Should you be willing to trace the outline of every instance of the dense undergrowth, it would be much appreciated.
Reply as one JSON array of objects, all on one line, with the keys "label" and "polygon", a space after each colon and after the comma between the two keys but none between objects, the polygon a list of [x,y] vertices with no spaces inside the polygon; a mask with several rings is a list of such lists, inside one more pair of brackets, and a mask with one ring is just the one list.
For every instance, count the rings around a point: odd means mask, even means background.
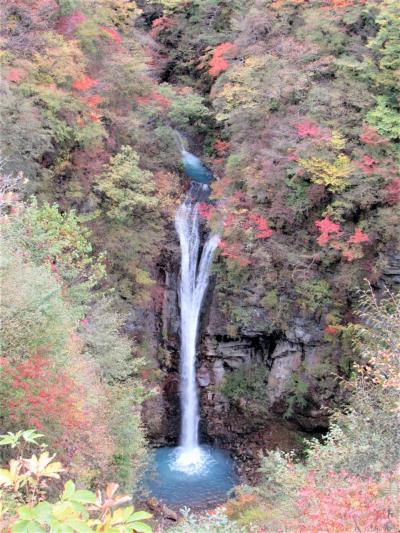
[{"label": "dense undergrowth", "polygon": [[[34,427],[45,434],[48,442],[63,461],[71,465],[71,471],[77,478],[89,484],[116,477],[126,488],[130,487],[145,456],[144,439],[141,429],[139,406],[146,393],[137,376],[144,360],[132,357],[134,349],[127,337],[119,333],[123,318],[116,313],[112,293],[97,288],[105,274],[104,258],[93,255],[88,233],[73,210],[63,215],[56,205],[39,207],[35,201],[26,204],[18,200],[17,193],[12,190],[3,194],[2,226],[3,230],[1,274],[2,296],[2,370],[0,379],[1,425],[3,431],[12,431],[16,428]],[[131,425],[124,424],[126,412],[130,413]]]},{"label": "dense undergrowth", "polygon": [[[117,495],[118,484],[109,483],[104,491],[99,490],[95,493],[85,489],[77,489],[75,483],[70,479],[64,483],[62,491],[57,484],[66,471],[60,462],[54,460],[56,455],[50,455],[46,449],[47,445],[38,441],[44,436],[32,430],[25,430],[0,436],[0,445],[11,447],[14,456],[9,463],[9,467],[0,469],[0,484],[2,488],[0,495],[0,524],[3,531],[14,533],[41,533],[47,531],[68,533],[72,532],[87,533],[95,531],[112,532],[134,532],[151,533],[151,527],[143,521],[152,517],[145,511],[134,512],[134,506],[125,506],[132,499],[128,496]],[[33,452],[29,458],[27,452]]]}]

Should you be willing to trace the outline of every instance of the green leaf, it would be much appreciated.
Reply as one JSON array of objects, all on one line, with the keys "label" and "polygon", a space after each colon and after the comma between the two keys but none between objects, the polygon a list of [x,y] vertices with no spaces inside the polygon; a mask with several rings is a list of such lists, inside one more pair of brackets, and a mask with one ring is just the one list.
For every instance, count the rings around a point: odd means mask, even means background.
[{"label": "green leaf", "polygon": [[149,519],[153,516],[151,514],[145,511],[139,511],[134,513],[129,517],[129,521],[142,520]]},{"label": "green leaf", "polygon": [[29,429],[31,430],[27,430],[22,433],[22,436],[26,442],[37,444],[37,439],[45,436],[42,434],[37,433],[35,429]]},{"label": "green leaf", "polygon": [[24,520],[20,520],[16,522],[11,526],[11,532],[14,533],[25,533],[28,531],[29,523],[31,521]]},{"label": "green leaf", "polygon": [[8,444],[14,445],[17,441],[16,437],[12,434],[9,434],[5,435],[1,435],[0,438],[0,445],[10,445]]},{"label": "green leaf", "polygon": [[13,477],[10,471],[6,469],[0,469],[0,485],[2,485],[9,486],[13,484]]},{"label": "green leaf", "polygon": [[142,522],[136,522],[132,527],[135,529],[133,530],[139,533],[152,533],[152,528],[148,525]]},{"label": "green leaf", "polygon": [[34,508],[27,505],[24,505],[17,509],[17,511],[21,519],[29,521],[30,520],[34,520],[36,517],[35,509]]},{"label": "green leaf", "polygon": [[88,490],[77,490],[70,499],[72,502],[85,503],[95,503],[96,501],[96,495],[92,492]]},{"label": "green leaf", "polygon": [[70,520],[68,523],[69,526],[73,528],[73,530],[77,532],[78,533],[92,533],[93,530],[86,524],[85,523],[78,520]]},{"label": "green leaf", "polygon": [[27,533],[25,532],[29,531],[29,521],[27,520],[18,520],[18,522],[15,522],[11,527],[11,532],[14,533]]},{"label": "green leaf", "polygon": [[72,480],[68,480],[65,484],[64,486],[64,490],[62,495],[62,499],[65,500],[69,500],[74,495],[75,491],[75,485],[73,481]]},{"label": "green leaf", "polygon": [[36,519],[40,521],[41,522],[45,522],[49,520],[53,507],[53,505],[46,501],[44,501],[36,505],[35,509],[35,513]]},{"label": "green leaf", "polygon": [[[0,445],[11,445],[12,448],[15,448],[19,441],[21,437],[23,437],[25,432],[21,431],[15,432],[17,433],[8,432],[8,433],[4,435],[0,435]],[[30,433],[33,432],[35,433],[35,430],[28,430],[26,431]]]},{"label": "green leaf", "polygon": [[16,522],[11,526],[11,533],[46,533],[46,530],[36,523],[32,523],[31,521],[24,520],[20,520]]}]

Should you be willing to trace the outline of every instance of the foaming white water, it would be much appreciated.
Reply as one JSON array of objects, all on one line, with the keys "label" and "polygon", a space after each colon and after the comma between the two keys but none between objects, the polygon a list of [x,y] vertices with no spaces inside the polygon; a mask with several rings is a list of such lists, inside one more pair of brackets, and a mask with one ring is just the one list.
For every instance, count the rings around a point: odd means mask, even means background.
[{"label": "foaming white water", "polygon": [[174,459],[170,465],[170,469],[179,471],[188,474],[186,475],[204,474],[208,472],[211,464],[216,462],[207,451],[198,446],[191,449],[187,449],[183,447],[177,447]]},{"label": "foaming white water", "polygon": [[200,244],[199,225],[197,204],[186,202],[181,205],[176,214],[175,225],[179,236],[181,251],[181,275],[180,294],[181,328],[180,378],[181,400],[181,443],[175,463],[174,468],[187,473],[192,471],[198,473],[202,463],[202,454],[198,441],[198,426],[199,422],[198,399],[195,370],[196,354],[196,344],[201,306],[208,283],[213,254],[218,244],[220,238],[216,235],[212,235],[207,239],[200,257]]},{"label": "foaming white water", "polygon": [[202,166],[202,162],[201,161],[198,157],[182,148],[181,152],[182,154],[182,158],[185,164],[196,166]]}]

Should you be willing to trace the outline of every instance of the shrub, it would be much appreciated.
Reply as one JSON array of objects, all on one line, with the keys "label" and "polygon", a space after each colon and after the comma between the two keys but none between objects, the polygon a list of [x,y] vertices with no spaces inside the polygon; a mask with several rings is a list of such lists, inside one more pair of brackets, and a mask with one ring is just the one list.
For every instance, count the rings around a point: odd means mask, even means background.
[{"label": "shrub", "polygon": [[[26,444],[35,444],[43,436],[31,430],[0,436],[0,445],[11,445],[18,453],[17,458],[10,460],[9,467],[0,469],[0,487],[4,490],[0,491],[0,525],[12,533],[58,531],[72,532],[115,531],[151,533],[151,527],[142,521],[151,518],[150,514],[144,511],[134,512],[133,505],[120,507],[131,501],[130,496],[117,496],[118,484],[109,483],[104,493],[99,490],[95,493],[84,489],[77,489],[72,480],[66,481],[61,492],[57,486],[57,482],[65,470],[59,462],[54,461],[55,455],[50,455],[48,451],[42,451],[29,457],[22,456]],[[50,502],[49,495],[51,486],[55,484]]]},{"label": "shrub", "polygon": [[396,485],[398,481],[395,475],[384,475],[377,481],[370,479],[364,480],[345,473],[331,473],[322,485],[317,482],[315,477],[311,471],[306,478],[306,484],[299,492],[295,503],[299,515],[293,520],[286,521],[286,525],[289,529],[297,532],[318,533],[322,531],[346,531],[351,532],[368,531],[394,531],[398,529],[399,523],[396,513]]},{"label": "shrub", "polygon": [[[131,488],[145,454],[144,435],[140,422],[138,405],[146,395],[135,377],[142,363],[140,358],[133,359],[131,342],[119,332],[124,320],[114,311],[110,300],[93,290],[97,282],[104,274],[103,260],[93,255],[87,232],[74,212],[62,214],[57,207],[45,204],[40,208],[34,201],[29,206],[17,201],[17,193],[9,193],[4,196],[1,222],[8,253],[3,255],[0,271],[2,288],[7,291],[8,298],[1,298],[2,324],[2,343],[0,380],[1,426],[8,430],[28,425],[46,433],[50,443],[62,459],[70,465],[70,471],[76,480],[92,483],[96,480],[109,478],[120,480]],[[125,424],[126,414],[130,414],[131,424]]]},{"label": "shrub", "polygon": [[313,183],[325,185],[330,191],[340,191],[345,189],[348,183],[347,180],[351,172],[351,167],[349,157],[342,154],[337,156],[337,157],[333,163],[316,157],[313,157],[309,159],[300,159],[300,164],[305,171],[310,175],[310,178]]},{"label": "shrub", "polygon": [[317,310],[321,311],[332,303],[332,298],[330,286],[328,282],[324,280],[309,280],[303,282],[296,286],[295,290],[297,295],[297,300],[301,307],[314,314]]},{"label": "shrub", "polygon": [[129,219],[133,213],[139,214],[156,208],[158,204],[158,200],[155,196],[155,186],[152,174],[150,172],[143,170],[139,167],[139,155],[129,146],[123,146],[118,154],[112,158],[110,162],[107,166],[101,180],[100,179],[95,189],[104,196],[107,206],[107,214],[109,218],[118,220],[119,222]]},{"label": "shrub", "polygon": [[228,398],[237,402],[243,401],[249,404],[247,408],[251,410],[256,407],[261,410],[265,410],[267,407],[266,382],[268,371],[265,366],[255,365],[250,366],[244,366],[231,372],[225,376],[224,380],[221,386],[221,392]]},{"label": "shrub", "polygon": [[8,250],[8,254],[2,252],[2,257],[0,274],[2,291],[7,298],[2,297],[0,305],[2,318],[1,329],[1,350],[4,355],[17,360],[37,351],[45,349],[49,353],[61,360],[66,354],[66,345],[74,324],[74,315],[71,309],[66,305],[62,295],[62,289],[51,273],[44,265],[38,266],[23,258],[23,251]]},{"label": "shrub", "polygon": [[205,131],[207,128],[210,120],[211,114],[205,103],[204,98],[192,92],[187,92],[186,94],[180,95],[173,100],[169,110],[168,117],[177,128],[185,129],[189,126],[196,126],[197,129]]}]

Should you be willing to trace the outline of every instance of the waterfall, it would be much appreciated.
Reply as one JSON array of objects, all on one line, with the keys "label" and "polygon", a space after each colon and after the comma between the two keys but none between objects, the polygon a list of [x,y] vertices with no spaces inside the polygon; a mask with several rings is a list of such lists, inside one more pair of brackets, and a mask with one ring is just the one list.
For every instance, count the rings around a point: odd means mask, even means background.
[{"label": "waterfall", "polygon": [[196,358],[196,347],[201,305],[208,285],[209,273],[214,253],[220,238],[216,235],[209,236],[204,246],[200,258],[200,242],[198,208],[198,204],[186,200],[177,211],[175,222],[176,229],[179,236],[181,253],[180,313],[181,323],[180,383],[181,397],[181,447],[176,462],[176,468],[188,472],[195,471],[201,462],[201,453],[198,440],[199,410],[195,368]]}]

